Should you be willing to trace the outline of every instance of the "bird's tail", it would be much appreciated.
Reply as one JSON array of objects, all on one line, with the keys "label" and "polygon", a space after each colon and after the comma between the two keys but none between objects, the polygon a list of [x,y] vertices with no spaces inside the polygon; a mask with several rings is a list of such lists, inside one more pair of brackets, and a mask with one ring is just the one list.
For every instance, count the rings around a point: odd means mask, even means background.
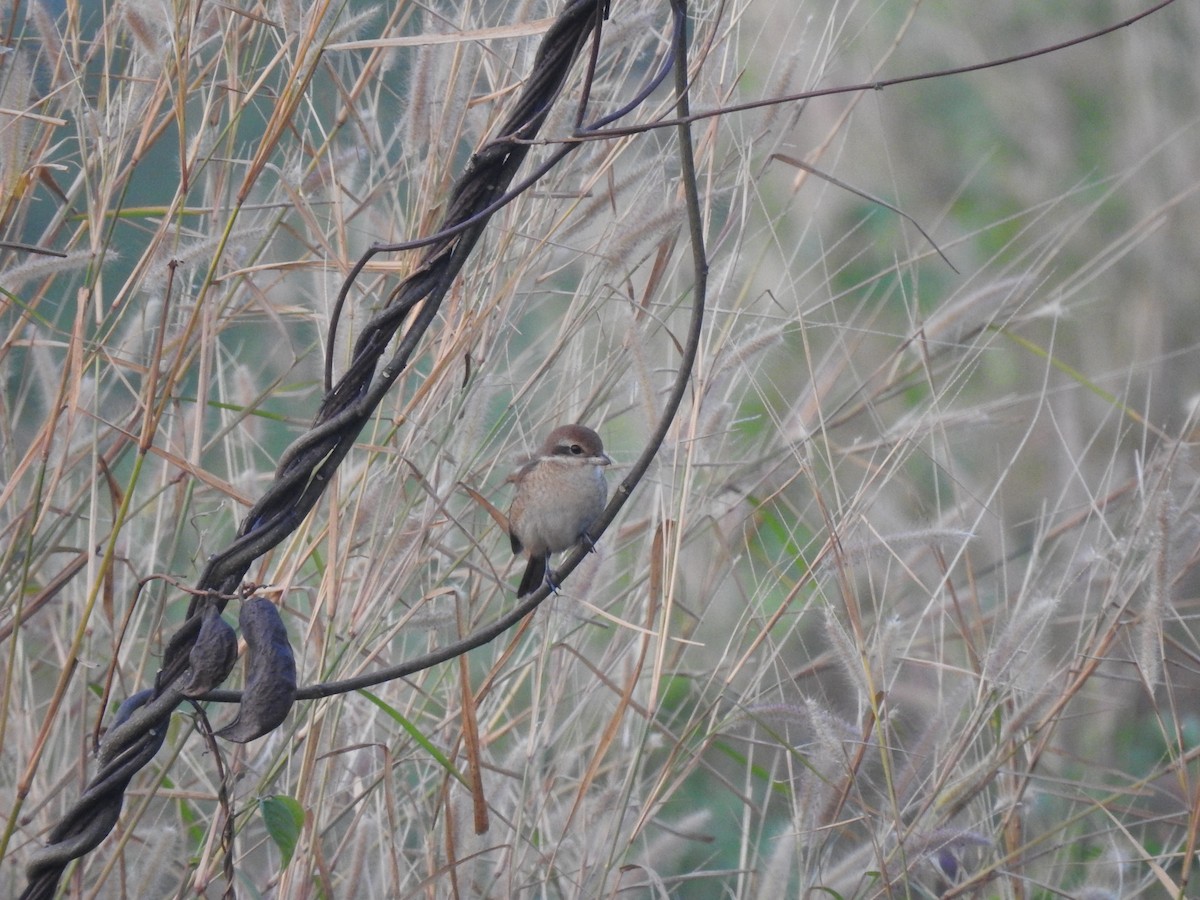
[{"label": "bird's tail", "polygon": [[521,598],[537,590],[545,580],[547,572],[548,556],[540,554],[532,554],[530,558],[517,591],[517,597]]}]

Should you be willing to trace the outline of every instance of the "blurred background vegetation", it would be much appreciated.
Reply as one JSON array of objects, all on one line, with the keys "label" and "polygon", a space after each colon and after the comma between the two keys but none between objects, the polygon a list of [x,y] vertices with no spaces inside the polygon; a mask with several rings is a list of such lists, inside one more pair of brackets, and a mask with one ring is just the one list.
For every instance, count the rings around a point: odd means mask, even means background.
[{"label": "blurred background vegetation", "polygon": [[[166,749],[134,783],[115,834],[69,873],[73,896],[221,896],[227,857],[242,896],[826,896],[1187,897],[1200,831],[1196,455],[1200,145],[1200,9],[1178,4],[1099,40],[1003,68],[701,119],[693,126],[712,273],[705,340],[690,394],[656,466],[593,555],[524,626],[468,657],[374,691],[300,705],[283,729],[244,748],[221,744],[229,801],[189,709],[175,716]],[[5,890],[19,891],[22,864],[87,781],[91,734],[123,697],[149,684],[200,565],[226,542],[318,405],[331,302],[351,265],[370,244],[427,234],[469,153],[488,137],[525,73],[555,3],[30,3],[0,5],[0,238],[68,254],[0,250],[0,598]],[[691,275],[674,137],[668,128],[588,143],[494,220],[422,351],[315,512],[250,574],[275,588],[306,683],[344,677],[438,647],[509,609],[516,577],[505,538],[461,484],[506,507],[505,474],[556,423],[580,420],[597,427],[618,463],[631,461],[661,409],[687,317]],[[1144,7],[1134,3],[736,1],[693,6],[693,110],[997,59],[1101,29]],[[667,44],[667,5],[614,0],[592,93],[593,115],[621,106],[659,65]],[[335,371],[361,323],[413,263],[400,254],[370,264],[341,321]],[[478,717],[482,789],[465,788],[464,702]],[[897,207],[926,230],[955,268],[904,218],[796,165],[797,160]],[[569,135],[583,72],[543,133]],[[670,115],[665,87],[622,125]],[[228,858],[219,839],[228,816],[238,833]]]}]

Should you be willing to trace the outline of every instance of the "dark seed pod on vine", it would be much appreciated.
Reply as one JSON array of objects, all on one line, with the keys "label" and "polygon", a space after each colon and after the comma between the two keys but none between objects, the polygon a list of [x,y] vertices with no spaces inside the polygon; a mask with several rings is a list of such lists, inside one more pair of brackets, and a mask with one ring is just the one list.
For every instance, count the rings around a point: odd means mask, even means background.
[{"label": "dark seed pod on vine", "polygon": [[237,659],[237,639],[235,631],[221,616],[216,607],[210,605],[203,614],[203,620],[196,640],[189,652],[189,668],[186,674],[187,680],[181,689],[182,696],[192,698],[199,697],[221,684],[229,675]]},{"label": "dark seed pod on vine", "polygon": [[231,724],[215,733],[219,736],[234,742],[245,743],[268,733],[285,719],[295,698],[297,677],[295,662],[284,625],[277,609],[269,600],[256,597],[243,602],[238,622],[247,644],[247,674],[238,716]]}]

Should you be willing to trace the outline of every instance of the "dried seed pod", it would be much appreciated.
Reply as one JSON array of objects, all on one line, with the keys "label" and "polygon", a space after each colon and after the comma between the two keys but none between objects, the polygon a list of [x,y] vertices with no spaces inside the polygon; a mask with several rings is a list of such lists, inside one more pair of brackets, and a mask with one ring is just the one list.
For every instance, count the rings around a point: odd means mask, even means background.
[{"label": "dried seed pod", "polygon": [[243,601],[239,617],[239,624],[247,645],[247,675],[238,717],[230,724],[215,734],[233,742],[245,743],[268,733],[285,719],[294,700],[296,689],[296,666],[285,628],[277,608],[268,600],[256,597]]},{"label": "dried seed pod", "polygon": [[189,698],[200,697],[223,682],[232,670],[237,658],[237,638],[234,629],[223,619],[215,606],[210,605],[204,613],[199,633],[189,653],[189,668],[186,681],[181,689],[182,695]]}]

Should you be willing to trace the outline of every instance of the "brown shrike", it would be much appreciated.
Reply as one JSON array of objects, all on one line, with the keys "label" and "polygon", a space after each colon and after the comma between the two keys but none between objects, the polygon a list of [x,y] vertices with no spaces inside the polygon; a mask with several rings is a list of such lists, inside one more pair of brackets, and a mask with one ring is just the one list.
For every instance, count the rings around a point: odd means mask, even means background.
[{"label": "brown shrike", "polygon": [[603,511],[607,497],[607,485],[602,468],[612,463],[604,451],[601,437],[589,427],[576,424],[557,427],[548,435],[537,454],[506,480],[516,483],[516,490],[509,514],[509,533],[514,554],[526,554],[528,562],[517,593],[518,598],[531,594],[545,581],[554,591],[558,587],[550,580],[549,561],[551,554],[569,549],[582,540],[592,545],[586,532]]}]

